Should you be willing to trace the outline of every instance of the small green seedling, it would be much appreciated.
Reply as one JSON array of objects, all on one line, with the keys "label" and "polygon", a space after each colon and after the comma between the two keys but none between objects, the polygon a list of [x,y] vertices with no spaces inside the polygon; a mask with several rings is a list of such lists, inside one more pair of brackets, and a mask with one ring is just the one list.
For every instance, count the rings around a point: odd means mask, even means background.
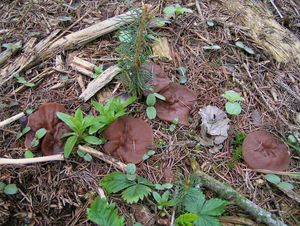
[{"label": "small green seedling", "polygon": [[2,44],[2,47],[7,48],[5,49],[10,50],[14,51],[21,48],[22,46],[22,44],[20,40],[19,42],[13,43],[6,43]]},{"label": "small green seedling", "polygon": [[4,193],[8,195],[13,195],[17,193],[18,191],[18,189],[16,185],[14,184],[6,184],[2,182],[0,182],[0,193]]},{"label": "small green seedling", "polygon": [[156,100],[157,99],[164,100],[162,101],[166,100],[166,98],[160,94],[156,93],[152,93],[148,95],[146,101],[147,106],[148,106],[146,110],[147,117],[152,120],[156,118],[156,114],[157,114],[156,110],[154,106],[155,106]]},{"label": "small green seedling", "polygon": [[221,46],[217,45],[212,45],[208,46],[204,46],[203,49],[208,50],[217,50],[221,49]]},{"label": "small green seedling", "polygon": [[186,13],[192,13],[193,11],[191,9],[183,7],[178,4],[177,3],[174,7],[174,5],[168,6],[165,7],[163,11],[163,12],[167,18],[174,17],[176,15],[180,15]]},{"label": "small green seedling", "polygon": [[170,193],[169,191],[165,191],[161,196],[158,192],[153,191],[155,192],[152,193],[153,197],[157,203],[158,205],[158,209],[162,210],[163,209],[169,207],[175,206],[176,204],[176,200],[174,199],[169,200]]},{"label": "small green seedling", "polygon": [[103,64],[102,64],[97,67],[95,67],[94,72],[92,76],[94,79],[98,77],[99,77],[99,76],[103,71]]},{"label": "small green seedling", "polygon": [[225,97],[227,99],[227,103],[225,105],[226,112],[231,115],[238,115],[240,114],[242,109],[240,104],[239,101],[243,101],[244,99],[236,92],[232,90],[228,90],[230,91],[226,91],[223,95],[222,93],[222,97]]},{"label": "small green seedling", "polygon": [[193,222],[197,220],[199,218],[197,214],[191,213],[185,213],[176,218],[175,222],[175,226],[193,226]]},{"label": "small green seedling", "polygon": [[93,159],[91,155],[90,154],[85,152],[82,150],[78,149],[77,152],[78,156],[79,156],[84,159],[84,160],[89,162],[90,161]]},{"label": "small green seedling", "polygon": [[187,69],[184,67],[178,67],[177,70],[180,75],[179,79],[179,83],[181,84],[185,84],[187,81],[188,80],[186,76]]},{"label": "small green seedling", "polygon": [[24,77],[19,76],[19,74],[17,74],[14,76],[17,80],[17,82],[31,88],[36,86],[34,85],[36,84],[27,81]]},{"label": "small green seedling", "polygon": [[31,150],[26,150],[24,154],[24,157],[27,158],[33,158],[34,156],[34,155]]},{"label": "small green seedling", "polygon": [[136,168],[135,164],[129,163],[128,165],[127,163],[126,173],[127,179],[131,181],[135,181],[137,176],[136,173]]},{"label": "small green seedling", "polygon": [[180,119],[177,118],[173,119],[171,125],[169,126],[169,130],[170,132],[174,132],[178,124],[179,120]]},{"label": "small green seedling", "polygon": [[255,54],[252,48],[249,47],[242,42],[241,41],[237,41],[236,43],[235,41],[235,45],[240,48],[244,50],[246,52],[252,55]]},{"label": "small green seedling", "polygon": [[30,108],[25,111],[26,115],[31,115],[32,114],[34,110],[31,108]]},{"label": "small green seedling", "polygon": [[96,118],[92,116],[88,116],[84,117],[82,112],[80,108],[78,108],[73,116],[60,112],[56,114],[58,118],[68,125],[68,126],[73,132],[68,133],[64,134],[63,138],[64,137],[68,137],[68,138],[64,146],[64,154],[65,158],[69,157],[76,144],[83,142],[83,141],[93,145],[97,145],[102,144],[104,143],[103,139],[97,138],[99,137],[88,135],[87,131],[89,127],[97,122]]},{"label": "small green seedling", "polygon": [[212,20],[207,20],[207,25],[210,27],[214,27],[215,26],[215,22]]},{"label": "small green seedling", "polygon": [[37,147],[39,144],[41,139],[46,135],[47,131],[45,128],[40,128],[40,129],[36,131],[35,136],[36,137],[32,140],[31,145],[31,147]]},{"label": "small green seedling", "polygon": [[294,189],[294,186],[290,183],[286,182],[282,182],[280,177],[276,175],[272,174],[266,174],[264,177],[265,179],[276,186],[280,189],[285,191],[289,191]]},{"label": "small green seedling", "polygon": [[22,137],[31,130],[30,127],[26,126],[28,127],[25,127],[22,131],[18,133],[16,138],[19,139]]},{"label": "small green seedling", "polygon": [[288,138],[288,145],[290,146],[300,154],[300,146],[295,136],[293,135],[289,135]]},{"label": "small green seedling", "polygon": [[169,183],[165,183],[163,184],[156,184],[154,185],[156,190],[164,190],[171,189],[173,186],[173,184]]},{"label": "small green seedling", "polygon": [[146,153],[148,154],[144,154],[142,159],[144,160],[144,161],[148,159],[153,155],[155,154],[155,151],[154,150],[150,150]]}]

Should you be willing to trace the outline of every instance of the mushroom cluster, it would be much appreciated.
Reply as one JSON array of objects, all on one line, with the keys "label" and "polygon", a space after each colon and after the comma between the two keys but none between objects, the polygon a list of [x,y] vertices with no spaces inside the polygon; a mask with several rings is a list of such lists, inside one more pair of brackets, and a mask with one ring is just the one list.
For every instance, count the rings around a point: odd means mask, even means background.
[{"label": "mushroom cluster", "polygon": [[107,142],[104,146],[104,151],[108,154],[125,162],[137,164],[143,160],[143,156],[152,148],[153,140],[153,132],[151,128],[144,120],[127,116],[125,116],[120,118],[115,121],[104,131],[103,135]]},{"label": "mushroom cluster", "polygon": [[266,131],[261,130],[257,131],[248,134],[243,143],[242,150],[243,148],[243,158],[245,161],[251,168],[256,169],[274,170],[277,171],[284,170],[288,169],[290,161],[290,156],[288,151],[288,147],[276,137],[270,133]]},{"label": "mushroom cluster", "polygon": [[155,107],[157,111],[157,115],[160,119],[165,121],[172,122],[177,117],[180,124],[188,126],[190,121],[188,120],[190,111],[197,100],[197,96],[190,89],[185,86],[174,83],[167,77],[167,75],[160,65],[150,63],[147,66],[147,70],[153,74],[154,78],[151,84],[155,92],[159,93],[167,99],[165,101],[157,100]]},{"label": "mushroom cluster", "polygon": [[[40,147],[43,154],[46,155],[50,155],[57,154],[63,152],[64,143],[61,138],[63,134],[69,131],[69,128],[62,122],[57,118],[56,113],[59,112],[67,112],[64,106],[60,104],[56,103],[45,103],[40,106],[39,110],[30,115],[28,119],[27,126],[30,127],[30,131],[26,134],[25,141],[25,147],[32,150],[36,150]],[[44,127],[47,131],[46,135],[41,140],[40,146],[32,148],[32,142],[35,137],[35,132]]]}]

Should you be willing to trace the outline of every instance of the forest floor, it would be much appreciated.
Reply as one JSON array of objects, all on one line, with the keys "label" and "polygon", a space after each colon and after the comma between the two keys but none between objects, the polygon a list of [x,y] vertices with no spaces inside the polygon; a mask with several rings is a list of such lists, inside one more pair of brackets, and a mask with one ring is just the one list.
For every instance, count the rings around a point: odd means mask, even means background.
[{"label": "forest floor", "polygon": [[[299,204],[276,188],[266,183],[262,174],[251,170],[242,159],[234,167],[230,167],[233,149],[233,138],[240,132],[248,133],[257,129],[264,129],[286,140],[287,136],[296,131],[288,125],[295,124],[295,118],[300,109],[299,102],[276,82],[276,78],[280,77],[300,96],[299,72],[294,64],[278,64],[259,46],[250,39],[245,28],[236,23],[235,18],[212,1],[202,0],[198,11],[194,1],[186,0],[181,4],[193,10],[193,13],[178,16],[168,25],[155,30],[160,37],[167,37],[172,50],[173,61],[169,62],[160,62],[173,82],[179,82],[179,75],[175,68],[182,66],[187,68],[187,86],[197,94],[197,102],[191,113],[191,127],[177,126],[173,133],[168,130],[169,124],[158,119],[150,120],[146,117],[146,101],[138,101],[129,108],[129,112],[147,121],[153,129],[156,148],[156,153],[149,159],[137,165],[137,172],[154,183],[178,182],[192,173],[189,158],[196,158],[203,171],[218,180],[229,184],[243,195],[261,207],[276,215],[288,225],[300,225],[300,211]],[[0,193],[0,225],[91,225],[86,217],[86,209],[89,205],[89,200],[86,194],[90,192],[98,192],[99,180],[105,175],[116,170],[112,166],[96,158],[89,163],[75,154],[69,160],[16,167],[10,166],[0,167],[0,181],[17,185],[19,192],[15,195],[10,196]],[[56,59],[49,59],[25,72],[22,76],[27,80],[48,69],[55,71],[52,75],[43,79],[35,88],[29,88],[14,95],[9,95],[20,86],[13,78],[0,89],[0,121],[29,109],[37,110],[43,102],[57,102],[63,104],[70,114],[80,107],[87,115],[91,110],[90,101],[84,103],[78,99],[82,91],[77,79],[81,75],[86,86],[92,79],[80,74],[65,63],[69,54],[75,55],[96,65],[102,64],[106,67],[117,63],[118,56],[115,50],[119,44],[116,33],[110,33],[76,50],[65,51],[60,54],[64,62],[60,71],[56,70]],[[84,28],[129,10],[124,1],[91,1],[87,0],[73,1],[49,0],[37,1],[5,0],[0,2],[0,45],[20,41],[25,44],[34,34],[40,41],[56,29],[65,30],[76,21],[67,34]],[[230,116],[230,126],[228,138],[219,152],[211,154],[206,147],[199,148],[197,137],[200,133],[199,110],[208,105],[216,106],[224,110],[225,100],[221,95],[228,90],[236,90],[246,99],[241,103],[243,111],[239,116]],[[15,138],[22,128],[18,121],[0,128],[0,157],[23,158],[25,150],[24,140]],[[300,10],[288,0],[275,1],[285,18],[280,18],[272,5],[264,1],[265,7],[272,12],[276,20],[292,32],[300,39]],[[125,218],[128,225],[132,225],[132,205],[127,204],[117,195],[111,197]],[[226,215],[252,219],[244,210],[232,204],[226,208]],[[174,3],[174,1],[145,1],[156,8],[156,16],[162,16],[163,7]],[[127,91],[114,80],[98,93],[111,92],[118,86],[115,96]],[[291,149],[292,160],[289,169],[290,173],[299,171],[299,154]],[[251,55],[234,46],[237,40],[242,41],[254,50],[255,54]],[[300,192],[300,182],[283,175],[281,179],[293,183],[295,192]],[[217,51],[209,51],[202,48],[211,43],[217,44],[223,48]],[[55,90],[50,87],[67,80],[65,85]],[[203,190],[208,198],[216,195],[208,190]],[[232,222],[226,223],[221,221],[223,225],[244,225]],[[207,20],[214,21],[214,26],[208,27]],[[61,22],[68,17],[71,17],[71,21]],[[8,63],[15,61],[13,56]],[[42,154],[34,153],[37,157]]]}]

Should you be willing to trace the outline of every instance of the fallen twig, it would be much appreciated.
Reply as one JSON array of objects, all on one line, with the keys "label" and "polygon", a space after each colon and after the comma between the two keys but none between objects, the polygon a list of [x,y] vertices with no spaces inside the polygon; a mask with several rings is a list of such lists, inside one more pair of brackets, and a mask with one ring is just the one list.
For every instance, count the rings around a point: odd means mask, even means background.
[{"label": "fallen twig", "polygon": [[25,116],[24,112],[22,112],[9,118],[0,122],[0,128],[5,126],[6,125],[7,125],[19,119],[24,116]]},{"label": "fallen twig", "polygon": [[63,161],[64,159],[64,158],[63,154],[58,154],[54,155],[40,157],[28,158],[19,159],[16,159],[0,158],[0,165],[20,165],[31,164],[44,162],[55,161]]}]

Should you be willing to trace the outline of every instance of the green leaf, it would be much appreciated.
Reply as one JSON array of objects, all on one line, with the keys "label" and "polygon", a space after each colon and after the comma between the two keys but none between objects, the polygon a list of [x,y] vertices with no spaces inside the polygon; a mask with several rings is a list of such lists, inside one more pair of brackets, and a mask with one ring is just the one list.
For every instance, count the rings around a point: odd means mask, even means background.
[{"label": "green leaf", "polygon": [[155,107],[151,106],[152,107],[147,107],[146,112],[147,116],[149,119],[153,119],[156,118],[156,111]]},{"label": "green leaf", "polygon": [[35,85],[35,84],[30,82],[25,82],[24,85],[31,88],[36,86]]},{"label": "green leaf", "polygon": [[233,103],[238,101],[242,101],[245,99],[241,97],[240,94],[232,90],[229,90],[227,91],[223,94],[222,93],[222,97],[225,97],[228,101]]},{"label": "green leaf", "polygon": [[190,9],[182,7],[178,4],[176,4],[175,7],[175,14],[178,15],[185,13],[191,13],[194,12]]},{"label": "green leaf", "polygon": [[89,162],[90,161],[93,159],[91,155],[88,153],[86,153],[83,158],[84,158],[84,160]]},{"label": "green leaf", "polygon": [[147,96],[146,103],[148,106],[154,106],[156,102],[156,98],[155,94],[150,94]]},{"label": "green leaf", "polygon": [[169,191],[165,191],[162,196],[163,197],[161,197],[163,201],[168,201],[170,193]]},{"label": "green leaf", "polygon": [[120,31],[120,32],[118,37],[120,42],[129,43],[131,41],[132,37],[131,32],[128,30],[124,30]]},{"label": "green leaf", "polygon": [[31,130],[31,128],[27,126],[19,133],[18,134],[16,138],[17,139],[19,139]]},{"label": "green leaf", "polygon": [[72,151],[78,140],[78,137],[76,136],[70,136],[67,140],[64,146],[64,157],[67,158],[69,157]]},{"label": "green leaf", "polygon": [[131,181],[135,181],[137,177],[137,175],[135,174],[126,174],[126,178]]},{"label": "green leaf", "polygon": [[176,125],[175,124],[171,124],[169,127],[169,131],[172,132],[174,132],[176,128]]},{"label": "green leaf", "polygon": [[185,76],[187,71],[187,69],[186,68],[181,66],[182,67],[179,67],[176,69],[181,76]]},{"label": "green leaf", "polygon": [[288,141],[293,144],[296,144],[297,142],[297,140],[294,135],[289,135],[288,137]]},{"label": "green leaf", "polygon": [[248,53],[253,55],[254,53],[253,49],[252,49],[244,44],[244,43],[240,41],[236,41],[238,42],[235,42],[235,45],[240,48],[247,52]]},{"label": "green leaf", "polygon": [[26,150],[24,154],[24,157],[27,158],[33,158],[34,157],[33,153],[29,150]]},{"label": "green leaf", "polygon": [[124,189],[136,184],[136,182],[128,180],[125,174],[123,173],[118,172],[114,172],[112,173],[107,175],[103,177],[101,181],[100,180],[100,184],[109,194],[113,193],[116,193]]},{"label": "green leaf", "polygon": [[134,185],[125,189],[122,193],[122,197],[126,202],[130,204],[135,203],[136,203],[140,200],[144,200],[142,199],[147,196],[151,193],[151,188],[148,187],[148,186],[141,184],[138,184]]},{"label": "green leaf", "polygon": [[174,6],[168,6],[164,8],[163,13],[166,15],[170,15],[174,14],[176,9],[175,8]]},{"label": "green leaf", "polygon": [[79,108],[75,111],[74,118],[75,120],[79,122],[82,122],[83,120],[83,113],[81,109]]},{"label": "green leaf", "polygon": [[203,49],[208,50],[217,50],[221,49],[221,46],[217,45],[212,45],[208,46],[204,46]]},{"label": "green leaf", "polygon": [[100,76],[99,75],[103,72],[103,64],[102,64],[97,67],[95,67],[94,71],[96,75]]},{"label": "green leaf", "polygon": [[210,20],[207,20],[207,25],[210,27],[216,26],[215,25],[214,21]]},{"label": "green leaf", "polygon": [[196,214],[192,213],[185,213],[176,218],[175,225],[178,226],[192,226],[194,221],[195,221],[199,218],[198,217]]},{"label": "green leaf", "polygon": [[290,191],[294,189],[294,187],[291,183],[285,182],[279,182],[281,183],[277,184],[278,187],[283,190]]},{"label": "green leaf", "polygon": [[87,153],[85,151],[78,149],[77,152],[78,156],[82,157],[83,159],[84,157]]},{"label": "green leaf", "polygon": [[163,18],[162,18],[157,17],[153,18],[150,24],[155,27],[162,27],[166,25],[167,24],[171,24],[171,21]]},{"label": "green leaf", "polygon": [[184,84],[186,83],[188,79],[187,78],[186,76],[180,76],[179,79],[179,83],[183,85]]},{"label": "green leaf", "polygon": [[36,138],[34,138],[31,143],[31,147],[37,147],[39,144],[39,140]]},{"label": "green leaf", "polygon": [[152,193],[153,197],[157,203],[160,203],[162,201],[162,197],[158,194],[160,193],[154,192]]},{"label": "green leaf", "polygon": [[19,49],[23,46],[22,45],[21,41],[19,41],[15,43],[6,43],[2,44],[3,47],[7,49],[13,50],[13,51],[17,49]]},{"label": "green leaf", "polygon": [[129,163],[128,165],[127,163],[126,170],[128,174],[135,174],[136,172],[136,165],[131,163]]},{"label": "green leaf", "polygon": [[33,113],[33,109],[30,108],[25,111],[27,115],[31,115]]},{"label": "green leaf", "polygon": [[101,198],[97,197],[91,204],[90,208],[87,208],[87,218],[94,223],[101,226],[123,226],[125,225],[125,221],[124,217],[119,216],[118,213],[117,209],[115,204],[108,204],[106,199]]},{"label": "green leaf", "polygon": [[264,175],[264,178],[268,181],[274,184],[279,184],[281,182],[281,178],[278,176],[274,174],[268,174]]},{"label": "green leaf", "polygon": [[186,211],[194,213],[198,213],[201,211],[202,207],[205,202],[205,196],[199,189],[195,188],[190,188],[184,198],[183,204],[185,208]]},{"label": "green leaf", "polygon": [[196,226],[221,226],[220,222],[219,222],[218,218],[211,216],[201,215],[203,216],[199,216],[199,218],[195,221],[194,221],[193,225]]},{"label": "green leaf", "polygon": [[155,151],[153,150],[149,150],[147,153],[147,155],[151,156],[155,154]]},{"label": "green leaf", "polygon": [[6,185],[4,189],[4,193],[8,195],[13,195],[17,193],[18,191],[18,189],[16,185],[14,184],[9,184],[7,185]]},{"label": "green leaf", "polygon": [[166,99],[164,96],[158,93],[154,93],[155,97],[163,101],[167,100]]},{"label": "green leaf", "polygon": [[5,187],[6,187],[6,184],[5,183],[0,181],[0,192],[3,192]]},{"label": "green leaf", "polygon": [[173,184],[169,183],[166,183],[162,184],[162,187],[165,189],[171,189],[173,186]]},{"label": "green leaf", "polygon": [[58,118],[62,121],[75,132],[78,131],[78,128],[75,122],[75,121],[72,116],[69,115],[61,112],[57,112],[56,114]]},{"label": "green leaf", "polygon": [[225,109],[228,114],[233,115],[239,115],[241,113],[242,109],[239,103],[235,102],[236,103],[227,102],[225,105]]},{"label": "green leaf", "polygon": [[144,154],[142,158],[143,162],[144,161],[150,158],[151,157],[147,154]]},{"label": "green leaf", "polygon": [[225,212],[225,208],[228,203],[227,201],[219,199],[210,199],[206,201],[202,208],[200,212],[200,216],[203,215],[215,216],[219,216],[223,214]]},{"label": "green leaf", "polygon": [[97,137],[93,136],[86,136],[82,139],[84,139],[84,141],[90,144],[95,145],[99,145],[104,143],[103,140]]},{"label": "green leaf", "polygon": [[35,136],[36,138],[40,140],[42,138],[46,135],[47,131],[45,128],[40,128],[40,129],[36,131]]}]

